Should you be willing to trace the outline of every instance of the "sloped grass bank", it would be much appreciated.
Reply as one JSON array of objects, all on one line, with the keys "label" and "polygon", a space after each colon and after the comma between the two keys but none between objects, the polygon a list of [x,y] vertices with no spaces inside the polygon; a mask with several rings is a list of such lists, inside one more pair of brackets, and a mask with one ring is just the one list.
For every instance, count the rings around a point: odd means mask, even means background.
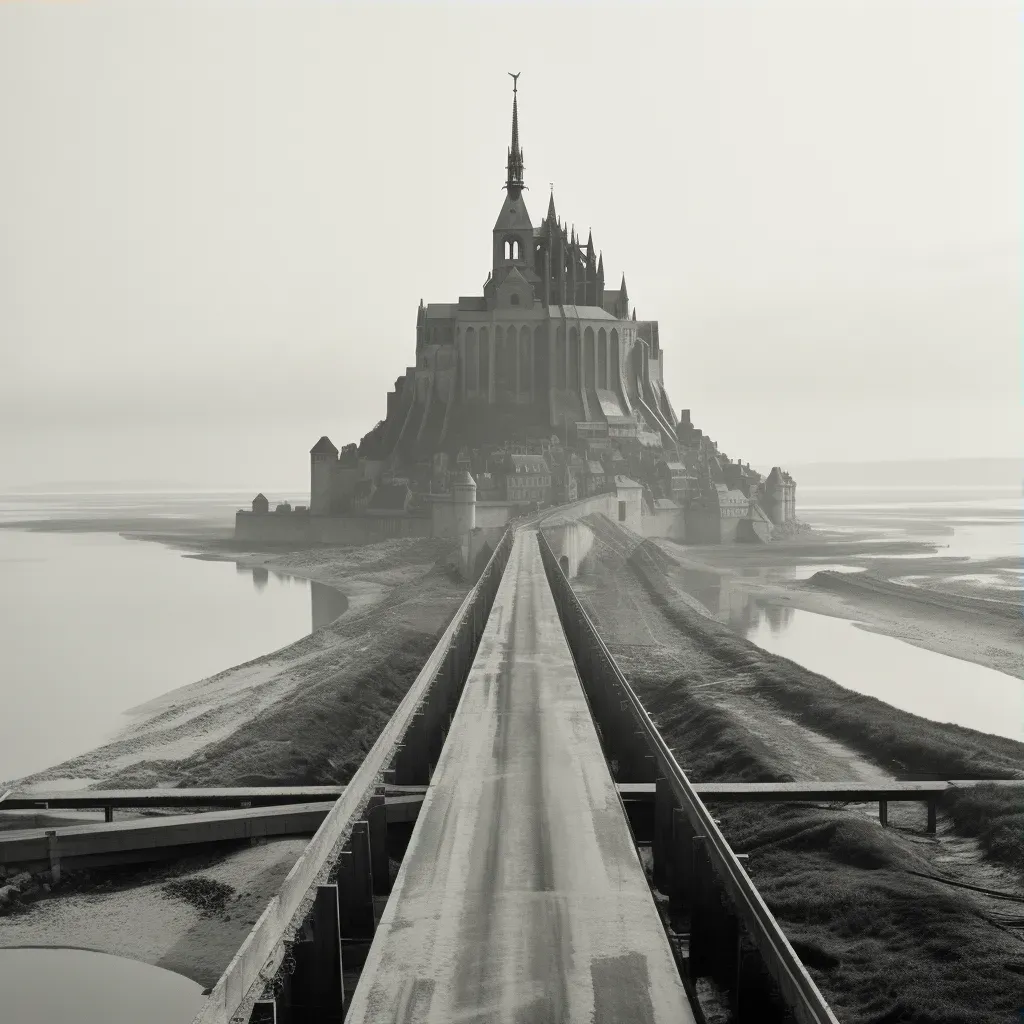
[{"label": "sloped grass bank", "polygon": [[[1024,944],[989,915],[988,905],[972,894],[920,876],[935,873],[927,859],[908,852],[872,819],[852,808],[791,804],[765,805],[711,805],[735,851],[748,854],[747,870],[842,1024],[992,1024],[1011,1020],[1024,1002]],[[703,781],[787,781],[793,776],[771,751],[702,694],[689,689],[686,680],[633,674],[630,680],[690,777]],[[994,797],[998,812],[1010,807],[1005,821],[994,811],[972,816],[972,791],[957,792],[965,828],[987,829],[998,821],[997,837],[1013,827],[1012,801]]]},{"label": "sloped grass bank", "polygon": [[895,773],[924,773],[943,778],[1024,779],[1024,743],[949,724],[939,724],[898,709],[879,700],[852,691],[781,656],[771,655],[715,620],[699,615],[678,601],[665,569],[671,565],[670,557],[647,540],[634,550],[627,561],[652,601],[680,633],[699,646],[722,667],[756,677],[757,691],[805,726],[838,741]]},{"label": "sloped grass bank", "polygon": [[[938,873],[921,847],[854,806],[758,805],[711,805],[732,847],[749,855],[748,868],[755,883],[843,1024],[994,1024],[1014,1020],[1024,1003],[1024,945],[1013,927],[1017,907],[924,876]],[[623,669],[683,767],[697,781],[789,781],[800,771],[766,730],[762,739],[729,705],[727,691],[737,685],[811,731],[829,737],[896,775],[915,771],[953,778],[1024,778],[1024,745],[955,727],[939,725],[846,690],[788,660],[766,653],[682,601],[672,585],[672,563],[660,548],[626,537],[608,520],[593,525],[596,538],[581,585],[581,597],[612,645]],[[1018,819],[1024,800],[1016,791],[984,787],[952,793],[945,808],[958,832],[975,837],[986,856],[1013,864],[1024,836]]]}]

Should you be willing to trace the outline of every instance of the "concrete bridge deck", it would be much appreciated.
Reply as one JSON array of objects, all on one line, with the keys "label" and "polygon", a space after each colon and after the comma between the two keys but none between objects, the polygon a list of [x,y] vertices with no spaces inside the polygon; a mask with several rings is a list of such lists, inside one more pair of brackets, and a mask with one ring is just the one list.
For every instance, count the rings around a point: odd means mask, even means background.
[{"label": "concrete bridge deck", "polygon": [[447,739],[346,1019],[351,1024],[378,1022],[590,1021],[683,1022],[694,1020],[602,750],[546,578],[535,533],[519,531]]}]

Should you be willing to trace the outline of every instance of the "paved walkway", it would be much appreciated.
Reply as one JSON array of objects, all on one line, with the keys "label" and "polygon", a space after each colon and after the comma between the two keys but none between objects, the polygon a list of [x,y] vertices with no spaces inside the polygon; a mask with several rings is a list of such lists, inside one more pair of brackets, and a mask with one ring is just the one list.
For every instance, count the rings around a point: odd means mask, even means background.
[{"label": "paved walkway", "polygon": [[519,531],[461,701],[347,1018],[348,1024],[424,1022],[595,1022],[689,1022],[694,1021],[599,742],[545,578],[535,533]]}]

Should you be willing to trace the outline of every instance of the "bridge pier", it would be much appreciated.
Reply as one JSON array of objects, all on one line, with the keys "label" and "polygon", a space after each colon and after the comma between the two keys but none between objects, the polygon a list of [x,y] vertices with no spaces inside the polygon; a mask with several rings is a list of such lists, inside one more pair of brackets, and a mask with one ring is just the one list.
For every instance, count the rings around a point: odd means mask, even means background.
[{"label": "bridge pier", "polygon": [[378,787],[367,808],[368,833],[370,850],[370,863],[371,883],[373,895],[377,897],[386,897],[390,891],[390,867],[387,840],[387,813],[385,801],[385,793],[383,787]]},{"label": "bridge pier", "polygon": [[259,999],[254,1002],[249,1019],[249,1024],[278,1024],[277,1015],[276,999]]},{"label": "bridge pier", "polygon": [[339,889],[336,883],[318,886],[314,904],[292,949],[296,967],[291,977],[289,1015],[290,1024],[341,1024],[344,1016],[344,988],[342,966]]},{"label": "bridge pier", "polygon": [[788,1016],[778,989],[765,968],[763,959],[757,949],[744,933],[738,939],[736,976],[730,1002],[733,1020],[740,1024],[780,1024],[793,1018]]},{"label": "bridge pier", "polygon": [[660,775],[655,782],[655,799],[652,843],[653,875],[656,887],[662,892],[667,894],[669,889],[670,869],[669,864],[672,848],[672,820],[674,800],[668,779]]}]

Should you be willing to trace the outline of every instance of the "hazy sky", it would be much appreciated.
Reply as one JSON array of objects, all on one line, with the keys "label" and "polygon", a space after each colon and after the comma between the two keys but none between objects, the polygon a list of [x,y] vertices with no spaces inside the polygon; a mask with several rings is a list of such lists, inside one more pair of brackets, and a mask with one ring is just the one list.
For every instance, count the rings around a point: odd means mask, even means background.
[{"label": "hazy sky", "polygon": [[530,213],[540,222],[552,180],[559,213],[595,238],[613,286],[624,269],[638,316],[660,320],[669,395],[729,452],[763,467],[814,460],[1017,454],[1020,449],[1022,90],[1019,3],[982,0],[705,0],[667,5],[373,3],[200,0],[58,3],[0,2],[0,486],[58,480],[171,480],[191,484],[279,487],[306,482],[309,446],[324,432],[338,444],[357,439],[385,414],[385,393],[413,359],[416,303],[479,293],[490,266],[490,231],[501,204],[512,95],[506,71],[520,71],[520,118]]}]

